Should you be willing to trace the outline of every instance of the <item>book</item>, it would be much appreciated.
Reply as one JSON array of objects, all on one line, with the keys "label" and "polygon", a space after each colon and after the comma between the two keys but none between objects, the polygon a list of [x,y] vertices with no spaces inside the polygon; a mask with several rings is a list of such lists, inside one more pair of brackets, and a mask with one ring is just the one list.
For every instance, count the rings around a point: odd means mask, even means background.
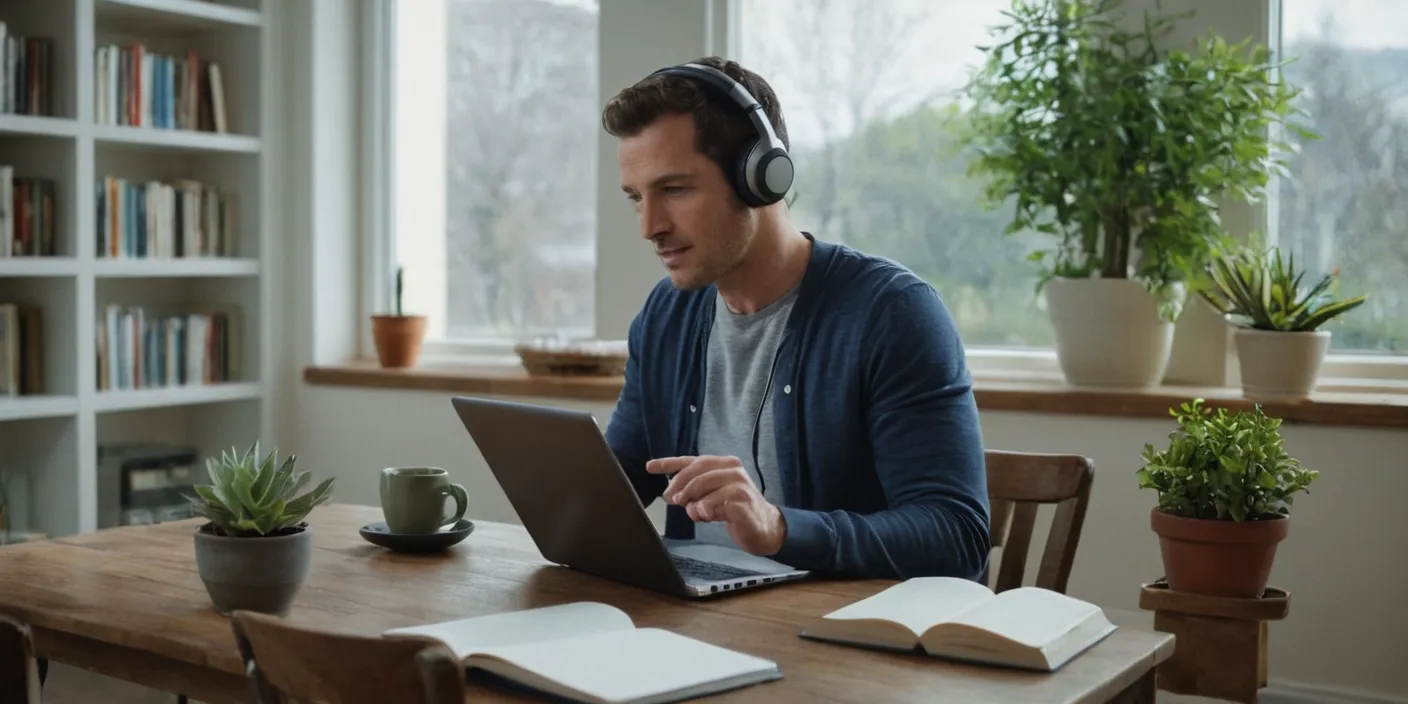
[{"label": "book", "polygon": [[419,637],[441,642],[469,669],[478,669],[532,690],[579,702],[623,704],[658,704],[689,699],[779,679],[783,675],[775,662],[697,640],[667,630],[636,627],[628,615],[615,607],[595,602],[576,602],[565,604],[387,630],[385,637]]},{"label": "book", "polygon": [[811,639],[890,650],[917,651],[940,658],[1048,672],[1053,672],[1112,633],[1116,628],[1098,606],[1057,592],[1035,587],[1020,587],[997,594],[981,583],[956,578],[928,577],[908,579],[876,594],[833,611],[805,627],[800,635]]}]

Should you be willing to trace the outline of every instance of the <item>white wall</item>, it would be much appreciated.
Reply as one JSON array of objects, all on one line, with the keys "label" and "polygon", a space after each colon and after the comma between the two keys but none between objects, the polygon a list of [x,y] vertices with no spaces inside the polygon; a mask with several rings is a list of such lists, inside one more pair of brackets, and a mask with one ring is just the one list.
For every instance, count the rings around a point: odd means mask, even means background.
[{"label": "white wall", "polygon": [[[358,202],[347,155],[358,143],[355,45],[361,29],[358,20],[331,21],[344,0],[301,0],[289,3],[288,47],[289,181],[286,193],[288,257],[281,294],[289,333],[281,339],[284,367],[276,377],[280,411],[276,437],[284,450],[298,453],[319,476],[337,476],[339,500],[378,504],[376,474],[383,466],[443,465],[468,488],[475,519],[512,521],[516,518],[442,394],[307,387],[298,380],[306,364],[339,362],[355,353]],[[1271,628],[1271,678],[1284,692],[1288,681],[1333,690],[1315,701],[1347,701],[1346,690],[1373,691],[1408,699],[1408,610],[1403,606],[1408,576],[1408,527],[1399,505],[1408,488],[1408,432],[1292,426],[1286,430],[1290,450],[1323,474],[1313,493],[1298,500],[1289,539],[1283,546],[1271,581],[1293,593],[1290,617]],[[1147,524],[1154,496],[1137,491],[1133,476],[1143,443],[1163,441],[1171,427],[1162,421],[1000,413],[982,414],[989,448],[1084,453],[1094,458],[1098,470],[1093,500],[1070,588],[1074,595],[1097,602],[1128,622],[1148,622],[1136,606],[1139,585],[1161,575],[1156,541]],[[724,51],[728,0],[603,0],[602,99],[659,64]],[[614,141],[603,135],[600,146],[599,334],[622,335],[644,292],[660,275],[616,186]],[[1224,12],[1222,25],[1256,30],[1261,0],[1240,0],[1220,9],[1213,0],[1164,0],[1172,8],[1196,6],[1205,19]],[[589,410],[605,422],[612,405],[528,399]]]}]

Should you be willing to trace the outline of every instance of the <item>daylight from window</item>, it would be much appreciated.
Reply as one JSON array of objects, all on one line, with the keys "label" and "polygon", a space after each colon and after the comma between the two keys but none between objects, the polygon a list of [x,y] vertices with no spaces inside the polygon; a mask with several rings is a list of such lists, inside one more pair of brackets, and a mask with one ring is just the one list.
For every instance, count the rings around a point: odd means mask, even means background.
[{"label": "daylight from window", "polygon": [[961,124],[956,95],[983,56],[977,47],[988,40],[988,28],[1001,22],[1008,0],[941,2],[930,0],[744,0],[741,9],[740,62],[763,75],[778,94],[799,168],[792,213],[800,226],[826,240],[840,242],[899,261],[936,286],[947,302],[969,346],[1047,347],[1053,344],[1050,323],[1035,299],[1033,269],[1025,257],[1034,244],[1024,237],[1002,235],[1010,214],[981,206],[981,184],[966,177],[967,162],[956,153],[955,135]]},{"label": "daylight from window", "polygon": [[403,0],[396,3],[394,90],[393,221],[396,263],[404,268],[404,308],[429,316],[428,339],[466,341],[532,337],[545,334],[590,335],[594,332],[596,150],[598,130],[597,8],[595,0]]},{"label": "daylight from window", "polygon": [[1279,183],[1272,233],[1278,243],[1308,268],[1307,280],[1338,268],[1342,295],[1370,294],[1364,306],[1330,326],[1336,351],[1408,354],[1408,31],[1408,3],[1403,0],[1282,0],[1282,53],[1294,62],[1285,68],[1285,77],[1305,90],[1299,105],[1309,113],[1302,121],[1321,138],[1304,143],[1290,165],[1291,177]]},{"label": "daylight from window", "polygon": [[[591,335],[594,331],[596,150],[599,128],[596,1],[592,0],[405,0],[397,4],[393,186],[395,257],[406,273],[405,307],[431,316],[430,339],[465,341],[531,337],[541,334]],[[738,59],[770,80],[781,100],[799,169],[793,212],[800,226],[818,236],[900,261],[936,286],[949,305],[969,347],[1051,347],[1051,325],[1034,292],[1035,269],[1026,257],[1039,243],[1030,234],[1003,235],[1010,212],[987,209],[955,141],[964,117],[957,96],[1009,0],[739,0]],[[1371,293],[1369,304],[1331,325],[1336,351],[1404,354],[1408,339],[1408,37],[1408,3],[1403,0],[1283,0],[1283,54],[1296,59],[1285,76],[1305,88],[1303,123],[1323,136],[1302,146],[1290,165],[1291,177],[1277,182],[1267,234],[1309,268],[1307,280],[1338,269],[1342,294]]]}]

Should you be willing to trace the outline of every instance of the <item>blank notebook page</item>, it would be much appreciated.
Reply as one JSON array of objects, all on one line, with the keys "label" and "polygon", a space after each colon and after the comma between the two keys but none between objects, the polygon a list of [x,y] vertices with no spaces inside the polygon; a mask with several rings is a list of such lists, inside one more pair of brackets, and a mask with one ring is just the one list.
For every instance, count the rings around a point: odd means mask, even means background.
[{"label": "blank notebook page", "polygon": [[775,665],[767,660],[716,646],[668,631],[648,629],[623,630],[546,642],[480,650],[540,676],[605,701],[627,701],[773,669]]},{"label": "blank notebook page", "polygon": [[387,631],[387,635],[423,635],[441,640],[460,660],[485,647],[515,645],[622,629],[633,629],[632,621],[623,611],[608,605],[590,602],[577,602],[553,606],[474,617]]}]

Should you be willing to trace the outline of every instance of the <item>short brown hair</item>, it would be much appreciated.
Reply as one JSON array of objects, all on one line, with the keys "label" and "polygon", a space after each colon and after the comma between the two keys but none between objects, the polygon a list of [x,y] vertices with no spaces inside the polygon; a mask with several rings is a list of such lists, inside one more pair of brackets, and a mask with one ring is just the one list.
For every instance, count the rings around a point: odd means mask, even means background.
[{"label": "short brown hair", "polygon": [[[673,75],[652,75],[622,90],[606,104],[602,117],[603,128],[615,137],[632,137],[665,115],[688,114],[693,118],[696,136],[696,149],[718,164],[728,178],[732,179],[742,147],[758,135],[750,120],[728,100],[697,81]],[[692,62],[716,68],[743,85],[762,106],[778,138],[786,148],[790,148],[786,126],[776,94],[764,79],[735,62],[716,57],[703,57]]]}]

